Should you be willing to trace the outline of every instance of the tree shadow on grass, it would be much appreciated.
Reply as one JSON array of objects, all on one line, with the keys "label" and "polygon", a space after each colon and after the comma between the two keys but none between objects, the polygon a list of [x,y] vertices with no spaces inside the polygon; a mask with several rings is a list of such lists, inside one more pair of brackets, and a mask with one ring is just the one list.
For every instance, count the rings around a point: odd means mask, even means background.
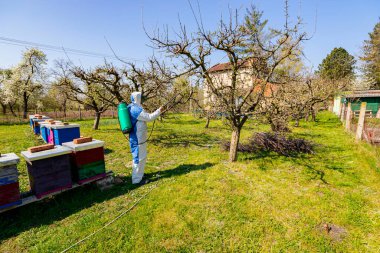
[{"label": "tree shadow on grass", "polygon": [[[301,166],[306,169],[309,174],[310,174],[312,179],[317,179],[321,181],[325,184],[329,184],[325,178],[325,172],[321,169],[316,168],[316,165],[309,161],[308,154],[301,153],[291,156],[286,157],[278,154],[274,152],[263,151],[245,155],[241,160],[258,160],[259,164],[259,169],[265,171],[273,167],[273,161],[280,159],[285,159],[283,158],[291,159],[294,164]],[[334,167],[327,166],[327,170],[328,169],[338,170],[343,173],[341,168],[338,169]],[[261,159],[267,159],[263,161]],[[269,162],[269,167],[268,165]]]},{"label": "tree shadow on grass", "polygon": [[175,147],[180,146],[187,147],[190,145],[194,145],[200,147],[208,147],[215,143],[216,143],[220,140],[219,139],[206,134],[191,134],[189,133],[185,134],[171,133],[169,134],[155,137],[150,139],[149,142],[155,145],[161,145],[167,147]]},{"label": "tree shadow on grass", "polygon": [[114,152],[112,151],[114,150],[107,148],[105,148],[104,151],[105,156],[106,155]]},{"label": "tree shadow on grass", "polygon": [[[50,225],[57,221],[64,219],[82,210],[90,207],[95,204],[104,202],[125,194],[139,187],[138,185],[131,185],[131,177],[123,177],[124,184],[117,185],[110,189],[102,192],[93,184],[87,185],[56,195],[54,198],[43,200],[0,214],[0,243],[5,240],[35,227]],[[162,179],[184,175],[193,171],[204,170],[215,165],[211,163],[198,164],[200,165],[190,164],[186,164],[180,165],[172,169],[146,174],[147,178],[152,182],[158,181]]]}]

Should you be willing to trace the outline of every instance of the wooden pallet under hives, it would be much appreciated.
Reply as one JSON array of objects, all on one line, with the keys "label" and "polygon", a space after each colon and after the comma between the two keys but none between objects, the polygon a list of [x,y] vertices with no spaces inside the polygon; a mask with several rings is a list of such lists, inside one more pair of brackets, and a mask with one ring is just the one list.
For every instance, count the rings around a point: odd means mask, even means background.
[{"label": "wooden pallet under hives", "polygon": [[[44,199],[48,198],[61,193],[64,192],[77,188],[81,186],[101,180],[105,178],[111,177],[113,174],[113,172],[112,171],[108,171],[107,173],[106,171],[106,176],[102,178],[94,178],[96,179],[86,181],[85,183],[79,184],[74,183],[72,187],[73,188],[64,189],[60,191],[55,192],[44,196],[40,198],[38,198],[34,195],[29,196],[25,197],[22,198],[22,203],[18,205],[13,206],[8,208],[2,209],[0,209],[0,213],[1,213],[29,204],[40,201]],[[26,193],[22,194],[24,195],[28,195],[30,193],[28,192]]]}]

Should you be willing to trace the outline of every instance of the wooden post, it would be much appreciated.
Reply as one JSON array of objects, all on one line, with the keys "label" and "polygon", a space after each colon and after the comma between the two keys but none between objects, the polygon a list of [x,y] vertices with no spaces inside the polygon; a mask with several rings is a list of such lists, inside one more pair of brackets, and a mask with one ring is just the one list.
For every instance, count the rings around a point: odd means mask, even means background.
[{"label": "wooden post", "polygon": [[342,108],[344,104],[343,103],[339,103],[340,107],[339,105],[339,108],[337,116],[340,118],[342,113]]},{"label": "wooden post", "polygon": [[350,131],[351,123],[351,113],[352,115],[351,111],[352,113],[351,107],[351,103],[349,102],[347,106],[346,121],[345,127],[347,131]]},{"label": "wooden post", "polygon": [[356,134],[356,140],[360,140],[362,139],[362,135],[364,126],[365,115],[366,111],[366,102],[362,102],[361,104],[359,117],[357,129]]},{"label": "wooden post", "polygon": [[79,119],[82,120],[82,116],[81,107],[79,105]]},{"label": "wooden post", "polygon": [[342,102],[341,111],[340,117],[342,122],[344,122],[345,115],[345,111],[346,105],[347,104],[343,103]]}]

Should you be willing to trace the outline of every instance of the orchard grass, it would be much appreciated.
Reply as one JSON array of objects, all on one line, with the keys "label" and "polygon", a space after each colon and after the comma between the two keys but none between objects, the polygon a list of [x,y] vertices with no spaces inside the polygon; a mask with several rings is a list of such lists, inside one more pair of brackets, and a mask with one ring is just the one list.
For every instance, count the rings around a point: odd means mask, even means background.
[{"label": "orchard grass", "polygon": [[[318,115],[317,122],[301,122],[300,127],[292,129],[292,135],[316,142],[316,154],[285,157],[272,153],[240,154],[236,163],[228,163],[228,152],[221,151],[220,142],[230,138],[230,130],[220,121],[211,121],[209,130],[204,128],[205,121],[197,119],[189,115],[171,115],[162,122],[156,122],[156,126],[148,145],[149,156],[146,171],[152,182],[140,187],[132,187],[131,182],[131,158],[128,143],[119,130],[116,119],[101,119],[99,131],[91,130],[93,121],[80,121],[82,135],[106,141],[106,167],[124,179],[125,183],[102,192],[92,185],[73,190],[52,198],[0,215],[0,252],[59,252],[96,230],[128,208],[153,187],[152,192],[131,211],[113,224],[75,248],[70,252],[269,252],[378,252],[380,248],[380,164],[378,149],[362,142],[355,143],[353,136],[345,132],[338,118],[325,111]],[[31,134],[30,126],[26,125],[0,126],[0,153],[14,152],[18,154],[30,146],[41,144],[41,140]],[[256,125],[251,119],[242,130],[242,143],[254,132],[269,130],[267,126]],[[19,166],[21,187],[24,191],[28,189],[28,178],[24,159]],[[326,233],[325,224],[329,224],[330,232]]]}]

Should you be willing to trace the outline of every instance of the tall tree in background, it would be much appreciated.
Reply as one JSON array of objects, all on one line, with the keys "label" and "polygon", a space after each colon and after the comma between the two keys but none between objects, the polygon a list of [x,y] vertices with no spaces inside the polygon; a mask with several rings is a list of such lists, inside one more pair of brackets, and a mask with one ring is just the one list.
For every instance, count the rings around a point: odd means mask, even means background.
[{"label": "tall tree in background", "polygon": [[369,33],[369,39],[364,41],[363,54],[360,58],[364,62],[363,71],[368,83],[369,83],[371,89],[380,89],[380,22],[378,22],[371,33]]},{"label": "tall tree in background", "polygon": [[[188,34],[186,27],[180,23],[181,28],[172,39],[167,30],[163,32],[158,31],[154,34],[150,38],[156,48],[166,53],[171,57],[175,57],[181,60],[185,69],[202,79],[204,84],[214,100],[214,105],[227,115],[226,118],[231,128],[231,141],[229,159],[232,162],[237,160],[237,148],[239,143],[241,130],[248,119],[249,115],[255,112],[264,97],[264,93],[267,89],[267,85],[275,76],[275,71],[283,61],[296,53],[299,49],[300,43],[306,39],[306,34],[300,31],[301,20],[290,26],[287,0],[285,3],[285,23],[282,29],[271,29],[266,26],[267,21],[262,19],[262,13],[253,7],[246,15],[243,21],[238,17],[238,11],[232,12],[227,20],[221,19],[216,30],[208,31],[202,26],[202,21],[198,21],[198,31]],[[225,79],[215,78],[209,71],[208,63],[212,57],[221,57],[228,59],[229,73]],[[247,82],[247,78],[252,81]]]},{"label": "tall tree in background", "polygon": [[322,78],[333,81],[336,81],[344,79],[352,79],[354,76],[354,70],[356,61],[354,57],[347,52],[344,48],[340,47],[338,48],[334,48],[326,57],[319,66],[317,72]]},{"label": "tall tree in background", "polygon": [[12,74],[10,79],[5,81],[4,88],[6,94],[9,99],[20,100],[19,102],[23,108],[23,118],[26,119],[29,107],[29,103],[32,96],[38,95],[38,93],[42,90],[44,81],[46,77],[45,64],[46,66],[47,60],[46,55],[41,51],[37,49],[33,48],[28,50],[23,53],[23,57],[21,61],[16,67],[12,69]]}]

